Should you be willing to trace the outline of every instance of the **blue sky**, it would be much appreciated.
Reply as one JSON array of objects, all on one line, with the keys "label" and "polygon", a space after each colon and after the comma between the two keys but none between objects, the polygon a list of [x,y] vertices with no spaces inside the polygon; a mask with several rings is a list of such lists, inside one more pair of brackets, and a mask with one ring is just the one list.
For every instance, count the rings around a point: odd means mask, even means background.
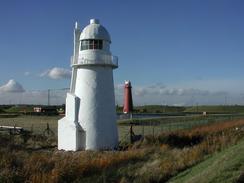
[{"label": "blue sky", "polygon": [[[228,104],[244,104],[244,87],[243,83],[244,74],[243,70],[244,66],[244,1],[240,0],[173,0],[131,1],[127,0],[121,1],[101,1],[55,0],[51,1],[45,0],[25,0],[21,1],[13,0],[2,0],[0,6],[0,87],[4,88],[11,78],[23,87],[24,91],[37,90],[45,90],[49,88],[64,88],[69,87],[69,77],[59,78],[49,77],[50,70],[54,68],[60,68],[64,71],[70,68],[70,58],[73,48],[73,28],[76,20],[83,27],[88,24],[90,18],[98,18],[111,34],[112,39],[111,52],[119,57],[119,67],[114,73],[117,103],[121,103],[123,90],[122,83],[127,79],[132,80],[135,104],[146,104],[192,105],[196,103],[205,104],[223,104],[228,98]],[[4,102],[0,96],[0,104]]]}]

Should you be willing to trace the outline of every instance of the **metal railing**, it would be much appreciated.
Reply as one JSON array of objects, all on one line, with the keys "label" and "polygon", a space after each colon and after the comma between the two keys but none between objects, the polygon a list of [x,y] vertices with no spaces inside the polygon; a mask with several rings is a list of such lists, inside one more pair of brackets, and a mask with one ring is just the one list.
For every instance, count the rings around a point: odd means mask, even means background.
[{"label": "metal railing", "polygon": [[[108,65],[114,67],[112,68],[117,68],[118,66],[118,57],[116,56],[111,55],[107,54],[91,55],[93,54],[82,54],[80,58],[79,58],[77,63],[73,63],[72,65],[74,66],[85,65]],[[73,56],[71,59],[71,64],[73,61]]]}]

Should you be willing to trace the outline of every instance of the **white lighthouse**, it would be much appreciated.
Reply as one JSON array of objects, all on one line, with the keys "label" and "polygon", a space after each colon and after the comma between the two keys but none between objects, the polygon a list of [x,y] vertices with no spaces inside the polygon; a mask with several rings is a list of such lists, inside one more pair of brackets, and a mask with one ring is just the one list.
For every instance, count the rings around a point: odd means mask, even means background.
[{"label": "white lighthouse", "polygon": [[72,74],[70,90],[67,94],[66,101],[66,112],[65,117],[58,121],[58,149],[77,151],[81,149],[89,150],[114,149],[118,143],[118,135],[116,122],[115,99],[114,93],[113,70],[118,67],[118,58],[111,55],[110,48],[111,39],[109,34],[105,28],[101,25],[97,19],[91,19],[89,24],[81,31],[77,23],[75,24],[74,37],[74,53],[71,60]]}]

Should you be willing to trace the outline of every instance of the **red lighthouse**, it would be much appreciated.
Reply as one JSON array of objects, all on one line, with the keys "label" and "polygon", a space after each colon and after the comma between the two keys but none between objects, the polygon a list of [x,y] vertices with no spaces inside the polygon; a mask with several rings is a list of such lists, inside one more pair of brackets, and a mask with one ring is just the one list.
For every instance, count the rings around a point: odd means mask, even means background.
[{"label": "red lighthouse", "polygon": [[130,81],[125,81],[124,92],[124,102],[123,113],[128,114],[128,113],[132,113],[133,109],[133,102],[132,98],[131,83]]}]

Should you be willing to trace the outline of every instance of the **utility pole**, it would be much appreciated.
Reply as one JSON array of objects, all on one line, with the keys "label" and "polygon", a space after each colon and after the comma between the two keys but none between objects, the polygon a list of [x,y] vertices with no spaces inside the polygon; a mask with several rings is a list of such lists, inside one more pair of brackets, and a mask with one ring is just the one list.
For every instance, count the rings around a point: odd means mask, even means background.
[{"label": "utility pole", "polygon": [[198,101],[196,104],[196,110],[198,113]]},{"label": "utility pole", "polygon": [[[59,89],[48,89],[47,92],[48,102],[47,100],[48,107],[51,103],[51,91],[63,91],[71,89],[69,88],[61,88]],[[54,101],[53,100],[53,102],[54,102]]]},{"label": "utility pole", "polygon": [[48,106],[50,106],[50,89],[48,89]]}]

